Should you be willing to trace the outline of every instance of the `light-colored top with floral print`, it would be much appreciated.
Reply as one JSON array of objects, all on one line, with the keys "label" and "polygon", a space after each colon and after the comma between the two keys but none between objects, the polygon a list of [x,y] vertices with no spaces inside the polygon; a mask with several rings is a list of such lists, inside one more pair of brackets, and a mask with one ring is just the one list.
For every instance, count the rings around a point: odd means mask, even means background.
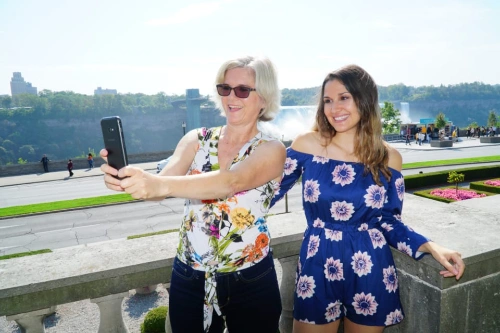
[{"label": "light-colored top with floral print", "polygon": [[[266,215],[270,207],[271,200],[279,184],[273,180],[257,188],[237,193],[233,196],[225,199],[199,200],[187,199],[185,203],[184,215],[179,234],[180,238],[177,255],[180,260],[194,269],[207,272],[205,284],[205,331],[209,328],[214,308],[220,314],[216,294],[216,282],[214,276],[215,272],[231,272],[247,268],[259,262],[268,254],[270,237],[266,222]],[[222,127],[198,129],[199,148],[189,170],[188,174],[197,174],[219,170],[218,157],[218,142]],[[277,139],[259,132],[255,137],[248,141],[234,158],[230,168],[245,160],[261,143]]]}]

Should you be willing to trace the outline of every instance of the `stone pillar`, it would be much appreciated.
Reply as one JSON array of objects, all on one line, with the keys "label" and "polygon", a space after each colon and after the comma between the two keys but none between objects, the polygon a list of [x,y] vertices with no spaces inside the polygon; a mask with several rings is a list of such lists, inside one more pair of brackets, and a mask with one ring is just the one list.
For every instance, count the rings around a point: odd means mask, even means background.
[{"label": "stone pillar", "polygon": [[298,255],[278,259],[282,268],[282,273],[280,290],[282,305],[282,311],[280,320],[279,327],[281,333],[291,333],[293,324],[293,309],[295,286],[295,279],[298,260]]},{"label": "stone pillar", "polygon": [[124,322],[122,312],[122,306],[123,299],[129,295],[128,291],[123,293],[115,294],[93,299],[89,300],[93,303],[95,303],[99,306],[100,314],[100,321],[98,333],[130,333]]},{"label": "stone pillar", "polygon": [[172,332],[169,316],[169,311],[167,311],[167,313],[165,323],[165,332],[168,333],[172,333]]},{"label": "stone pillar", "polygon": [[44,317],[50,314],[54,313],[55,306],[50,308],[35,311],[13,315],[11,316],[6,316],[6,320],[10,321],[14,320],[18,325],[24,333],[45,333],[44,325],[43,323]]}]

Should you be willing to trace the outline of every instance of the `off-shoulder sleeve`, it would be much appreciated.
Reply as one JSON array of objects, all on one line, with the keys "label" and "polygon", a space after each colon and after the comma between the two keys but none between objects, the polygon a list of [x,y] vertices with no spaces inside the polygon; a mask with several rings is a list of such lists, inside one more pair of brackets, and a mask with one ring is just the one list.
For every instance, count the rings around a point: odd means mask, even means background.
[{"label": "off-shoulder sleeve", "polygon": [[405,189],[404,180],[402,174],[393,169],[391,179],[387,184],[387,190],[386,197],[382,211],[382,216],[380,222],[380,227],[388,243],[393,247],[401,252],[406,254],[418,260],[422,258],[425,253],[416,251],[422,245],[430,240],[426,237],[416,232],[410,227],[404,224],[401,217]]},{"label": "off-shoulder sleeve", "polygon": [[284,197],[285,194],[296,184],[303,172],[304,154],[296,151],[289,147],[287,149],[287,156],[284,167],[283,177],[279,185],[275,191],[275,194],[271,202],[271,208],[277,202]]}]

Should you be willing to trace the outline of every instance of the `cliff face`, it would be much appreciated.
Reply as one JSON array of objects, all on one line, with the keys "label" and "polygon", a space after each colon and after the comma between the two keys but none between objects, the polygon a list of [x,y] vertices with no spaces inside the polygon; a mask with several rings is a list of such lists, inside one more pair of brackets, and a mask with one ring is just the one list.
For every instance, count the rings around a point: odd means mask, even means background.
[{"label": "cliff face", "polygon": [[[180,139],[183,135],[182,123],[186,121],[185,111],[181,110],[178,112],[169,113],[147,114],[119,115],[122,120],[125,136],[125,140],[128,153],[133,154],[148,152],[166,151],[174,149]],[[65,133],[69,131],[72,133],[69,139],[78,137],[77,142],[81,143],[79,149],[85,151],[89,148],[94,149],[97,153],[103,145],[100,124],[100,118],[81,118],[68,120],[54,119],[48,119],[40,121],[50,132],[59,137],[65,137]],[[200,123],[207,127],[218,126],[225,123],[225,118],[221,116],[218,110],[208,109],[203,109],[201,112]],[[185,129],[188,131],[189,127]],[[45,152],[49,154],[52,152]]]},{"label": "cliff face", "polygon": [[[65,115],[59,118],[51,118],[44,116],[29,115],[31,116],[15,116],[0,120],[0,165],[17,164],[19,157],[28,162],[38,162],[44,153],[52,160],[66,160],[70,158],[85,157],[90,151],[97,155],[103,146],[100,118],[94,115],[82,116]],[[173,150],[183,135],[182,123],[187,122],[186,132],[190,130],[190,125],[187,120],[185,110],[180,109],[176,111],[150,113],[146,114],[139,112],[120,114],[110,114],[105,116],[117,115],[121,117],[124,129],[127,152],[133,154]],[[211,108],[202,108],[200,114],[200,124],[207,127],[218,126],[225,123],[225,118],[221,116],[219,111]]]}]

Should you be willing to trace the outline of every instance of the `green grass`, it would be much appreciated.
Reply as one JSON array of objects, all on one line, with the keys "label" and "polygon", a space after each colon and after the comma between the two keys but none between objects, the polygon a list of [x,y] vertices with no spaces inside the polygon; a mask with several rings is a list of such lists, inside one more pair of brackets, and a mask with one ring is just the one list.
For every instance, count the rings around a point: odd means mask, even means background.
[{"label": "green grass", "polygon": [[[58,211],[82,208],[134,201],[134,199],[128,194],[118,194],[114,195],[111,195],[88,198],[61,201],[20,206],[16,206],[4,208],[0,208],[0,218],[3,218],[15,216]],[[468,158],[447,160],[429,161],[423,162],[407,163],[403,164],[403,169],[434,166],[461,164],[488,162],[500,161],[500,155],[493,156],[488,156]]]},{"label": "green grass", "polygon": [[118,194],[95,197],[68,200],[45,203],[17,206],[13,206],[4,208],[0,208],[0,217],[8,217],[38,213],[42,213],[89,207],[134,201],[137,199],[132,198],[131,195],[126,193],[127,194]]},{"label": "green grass", "polygon": [[408,169],[413,168],[424,167],[439,166],[448,165],[476,163],[493,162],[500,162],[500,155],[496,155],[494,156],[486,156],[469,158],[455,159],[446,160],[428,161],[423,162],[405,163],[403,165],[403,169]]},{"label": "green grass", "polygon": [[167,229],[169,230],[164,230],[156,232],[149,233],[136,235],[128,236],[127,239],[134,239],[139,238],[152,236],[157,235],[166,234],[179,231],[179,229]]},{"label": "green grass", "polygon": [[44,253],[48,253],[53,252],[49,249],[43,249],[41,250],[33,251],[20,253],[12,254],[1,256],[0,255],[0,260],[4,260],[8,259],[21,257],[35,255]]}]

